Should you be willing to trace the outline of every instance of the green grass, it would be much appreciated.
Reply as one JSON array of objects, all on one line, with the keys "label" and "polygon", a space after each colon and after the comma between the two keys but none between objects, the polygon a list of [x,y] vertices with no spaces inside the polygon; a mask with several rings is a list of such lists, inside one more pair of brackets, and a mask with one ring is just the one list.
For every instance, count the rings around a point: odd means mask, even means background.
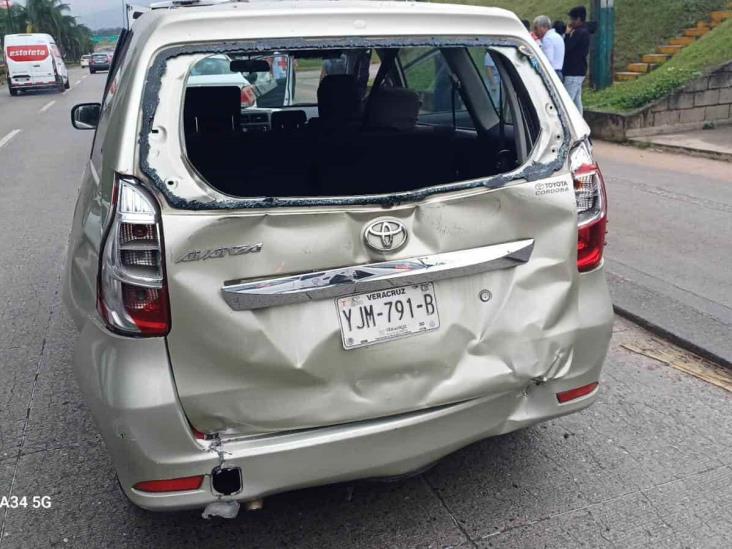
[{"label": "green grass", "polygon": [[732,60],[732,20],[729,20],[693,44],[684,49],[670,60],[649,74],[634,81],[620,83],[599,92],[588,92],[584,94],[583,101],[586,108],[605,111],[620,112],[636,109],[668,94],[710,69]]},{"label": "green grass", "polygon": [[[724,7],[728,0],[616,0],[616,37],[615,60],[616,70],[624,70],[628,63],[640,60],[641,55],[654,52],[657,45],[680,34],[681,29],[694,25],[697,21],[708,18],[710,12]],[[448,3],[467,4],[500,7],[514,11],[519,17],[531,20],[538,15],[547,15],[554,20],[558,19],[567,20],[567,13],[571,7],[583,4],[589,8],[589,0],[440,0]]]}]

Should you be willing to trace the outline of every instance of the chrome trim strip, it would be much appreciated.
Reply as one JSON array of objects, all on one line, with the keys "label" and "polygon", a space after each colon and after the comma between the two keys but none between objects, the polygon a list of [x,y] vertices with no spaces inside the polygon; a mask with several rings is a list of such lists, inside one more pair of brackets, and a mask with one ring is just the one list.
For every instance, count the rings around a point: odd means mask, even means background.
[{"label": "chrome trim strip", "polygon": [[510,268],[528,262],[534,248],[534,239],[513,242],[445,253],[327,270],[271,279],[252,281],[237,281],[225,283],[221,290],[224,299],[232,310],[250,310],[305,302],[385,289],[400,286],[430,282],[477,274],[495,270]]}]

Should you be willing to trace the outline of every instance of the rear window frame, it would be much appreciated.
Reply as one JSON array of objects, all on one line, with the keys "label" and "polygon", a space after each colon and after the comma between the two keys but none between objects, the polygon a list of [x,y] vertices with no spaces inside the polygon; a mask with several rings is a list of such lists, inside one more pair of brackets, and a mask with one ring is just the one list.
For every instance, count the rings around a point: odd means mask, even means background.
[{"label": "rear window frame", "polygon": [[[486,36],[474,37],[454,36],[436,37],[400,36],[364,38],[360,37],[325,38],[287,38],[253,39],[212,43],[192,43],[164,48],[158,51],[148,68],[142,98],[142,114],[139,129],[138,148],[139,170],[165,198],[171,208],[185,210],[217,210],[257,208],[293,208],[324,206],[374,206],[391,207],[401,204],[418,202],[437,194],[483,188],[492,189],[502,188],[518,180],[533,181],[549,177],[565,166],[572,140],[568,114],[546,69],[539,61],[535,52],[520,38]],[[530,65],[543,82],[546,92],[553,104],[563,130],[562,141],[552,145],[553,158],[547,162],[535,162],[536,148],[523,164],[508,172],[477,179],[388,194],[327,197],[269,197],[239,198],[224,194],[213,187],[209,187],[218,197],[210,201],[190,200],[174,194],[149,161],[150,139],[159,102],[159,95],[168,61],[179,56],[224,54],[229,55],[245,55],[260,51],[371,48],[422,47],[511,47],[529,60]]]}]

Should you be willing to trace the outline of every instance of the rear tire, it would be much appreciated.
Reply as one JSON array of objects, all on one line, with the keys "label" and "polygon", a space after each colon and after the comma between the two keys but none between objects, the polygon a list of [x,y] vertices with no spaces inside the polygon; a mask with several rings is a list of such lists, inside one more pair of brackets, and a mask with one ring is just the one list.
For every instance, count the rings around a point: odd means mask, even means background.
[{"label": "rear tire", "polygon": [[64,89],[66,90],[70,89],[70,83],[69,79],[67,79],[64,85]]},{"label": "rear tire", "polygon": [[12,96],[17,96],[18,94],[18,90],[14,88],[9,86],[9,94]]},{"label": "rear tire", "polygon": [[96,72],[96,70],[94,69],[90,69],[90,74],[95,74]]}]

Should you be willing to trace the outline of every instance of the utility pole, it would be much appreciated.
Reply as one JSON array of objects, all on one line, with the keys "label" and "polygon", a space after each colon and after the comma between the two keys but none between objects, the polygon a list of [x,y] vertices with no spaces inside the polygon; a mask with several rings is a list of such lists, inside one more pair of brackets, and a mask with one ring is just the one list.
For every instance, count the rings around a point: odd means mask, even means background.
[{"label": "utility pole", "polygon": [[10,0],[5,0],[5,6],[7,18],[8,30],[8,34],[12,34],[14,30],[14,28],[12,16],[10,6]]},{"label": "utility pole", "polygon": [[590,64],[591,83],[594,89],[603,89],[613,84],[613,60],[615,25],[614,0],[592,0],[591,7],[591,19],[597,23],[597,28],[592,40]]}]

